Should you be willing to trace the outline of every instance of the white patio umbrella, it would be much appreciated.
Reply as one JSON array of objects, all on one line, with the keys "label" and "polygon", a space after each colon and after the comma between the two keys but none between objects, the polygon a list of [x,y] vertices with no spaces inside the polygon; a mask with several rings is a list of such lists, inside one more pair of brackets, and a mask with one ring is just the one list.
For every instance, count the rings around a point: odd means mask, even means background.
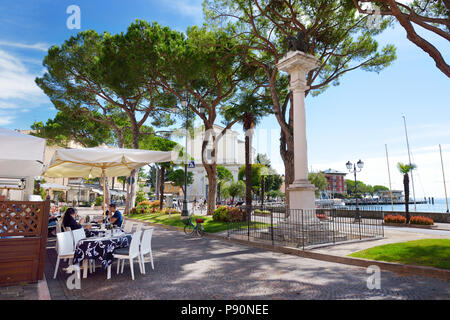
[{"label": "white patio umbrella", "polygon": [[46,141],[45,139],[40,138],[7,129],[0,128],[0,178],[19,178],[39,176],[42,174]]},{"label": "white patio umbrella", "polygon": [[[57,149],[50,163],[47,165],[44,176],[57,178],[66,177],[70,177],[74,178],[79,177],[87,178],[100,177],[103,179],[106,177],[129,176],[132,170],[137,169],[150,163],[167,162],[175,160],[178,156],[176,152],[169,152],[145,150],[96,147],[98,148],[73,149]],[[105,216],[105,197],[103,197],[103,213]],[[105,194],[105,183],[103,183],[103,194]]]},{"label": "white patio umbrella", "polygon": [[53,190],[64,191],[69,190],[69,187],[63,185],[51,183],[42,183],[44,184],[40,184],[40,187],[46,190],[52,189]]}]

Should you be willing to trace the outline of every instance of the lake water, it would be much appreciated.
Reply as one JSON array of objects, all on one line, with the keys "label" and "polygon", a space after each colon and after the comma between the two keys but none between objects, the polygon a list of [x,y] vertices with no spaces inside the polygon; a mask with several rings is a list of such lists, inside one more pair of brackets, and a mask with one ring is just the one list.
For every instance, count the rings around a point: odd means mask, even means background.
[{"label": "lake water", "polygon": [[[435,199],[434,204],[416,204],[417,211],[414,207],[414,203],[410,203],[409,208],[409,212],[438,212],[445,213],[447,209],[445,197],[441,199]],[[369,209],[374,207],[379,208],[381,207],[383,211],[387,212],[388,211],[392,211],[392,205],[382,205],[374,206],[364,205],[359,207],[363,210],[365,208]],[[394,204],[394,211],[405,211],[405,204]],[[350,208],[354,208],[354,206],[346,206]],[[450,198],[448,201],[450,207]]]}]

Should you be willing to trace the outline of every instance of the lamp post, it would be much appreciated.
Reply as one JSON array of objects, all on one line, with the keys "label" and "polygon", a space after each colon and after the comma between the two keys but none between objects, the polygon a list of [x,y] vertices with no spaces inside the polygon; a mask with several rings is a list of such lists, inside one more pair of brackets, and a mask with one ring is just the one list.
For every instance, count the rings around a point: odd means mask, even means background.
[{"label": "lamp post", "polygon": [[187,151],[188,145],[187,147],[188,133],[188,128],[189,110],[187,98],[188,97],[184,96],[182,101],[181,102],[182,107],[185,108],[185,114],[186,120],[185,124],[186,128],[185,149],[185,154],[184,175],[184,179],[185,177],[184,186],[184,192],[183,207],[181,215],[181,219],[183,220],[188,218],[189,214],[187,206],[187,171],[188,167],[187,160]]},{"label": "lamp post", "polygon": [[[360,160],[355,164],[352,164],[349,160],[346,164],[346,166],[350,173],[354,173],[355,187],[355,191],[356,207],[356,211],[355,222],[361,220],[358,204],[357,189],[357,185],[356,174],[357,172],[361,172],[364,165],[364,162]],[[358,166],[358,170],[357,168]]]}]

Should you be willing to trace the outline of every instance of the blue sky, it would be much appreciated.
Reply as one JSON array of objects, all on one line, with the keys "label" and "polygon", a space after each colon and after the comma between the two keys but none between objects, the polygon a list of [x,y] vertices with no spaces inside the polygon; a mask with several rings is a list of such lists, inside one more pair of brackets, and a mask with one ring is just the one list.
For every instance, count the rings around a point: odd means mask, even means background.
[{"label": "blue sky", "polygon": [[[309,167],[314,171],[332,168],[344,171],[346,161],[356,161],[361,158],[366,165],[357,178],[371,184],[389,185],[385,152],[385,143],[388,147],[392,185],[393,189],[402,189],[402,179],[395,166],[398,161],[408,162],[408,158],[402,114],[406,116],[410,146],[414,162],[419,167],[414,176],[416,197],[428,196],[443,197],[444,193],[438,144],[442,145],[445,172],[450,190],[450,80],[438,70],[429,56],[407,40],[403,29],[398,27],[388,30],[377,38],[380,44],[393,43],[397,48],[397,60],[389,67],[378,74],[359,70],[350,72],[343,77],[339,86],[330,88],[318,97],[307,97],[306,102]],[[0,0],[0,127],[12,129],[28,129],[34,121],[45,121],[55,115],[56,111],[47,98],[34,83],[34,78],[45,73],[42,62],[50,45],[58,45],[80,30],[69,30],[66,25],[68,5],[76,4],[81,8],[81,30],[94,29],[99,32],[117,33],[125,30],[130,23],[136,19],[155,21],[181,31],[185,30],[187,26],[202,23],[201,0],[177,0],[173,1],[135,0],[128,1],[112,0],[105,1],[71,0],[10,1]],[[273,115],[263,120],[256,130],[255,149],[271,157],[273,166],[282,174],[284,170],[279,153],[279,127]],[[450,44],[431,35],[430,40],[439,47],[446,60],[450,62]]]}]

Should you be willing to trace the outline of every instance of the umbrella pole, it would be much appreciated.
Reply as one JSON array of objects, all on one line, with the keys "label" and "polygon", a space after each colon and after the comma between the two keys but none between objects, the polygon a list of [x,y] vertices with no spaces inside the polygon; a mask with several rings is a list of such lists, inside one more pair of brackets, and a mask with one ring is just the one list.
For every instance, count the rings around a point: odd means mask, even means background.
[{"label": "umbrella pole", "polygon": [[102,206],[103,212],[103,218],[105,219],[106,214],[105,211],[106,201],[105,196],[106,198],[106,191],[105,193],[106,188],[105,183],[105,172],[103,167],[102,170],[102,176],[103,192],[103,202]]}]

